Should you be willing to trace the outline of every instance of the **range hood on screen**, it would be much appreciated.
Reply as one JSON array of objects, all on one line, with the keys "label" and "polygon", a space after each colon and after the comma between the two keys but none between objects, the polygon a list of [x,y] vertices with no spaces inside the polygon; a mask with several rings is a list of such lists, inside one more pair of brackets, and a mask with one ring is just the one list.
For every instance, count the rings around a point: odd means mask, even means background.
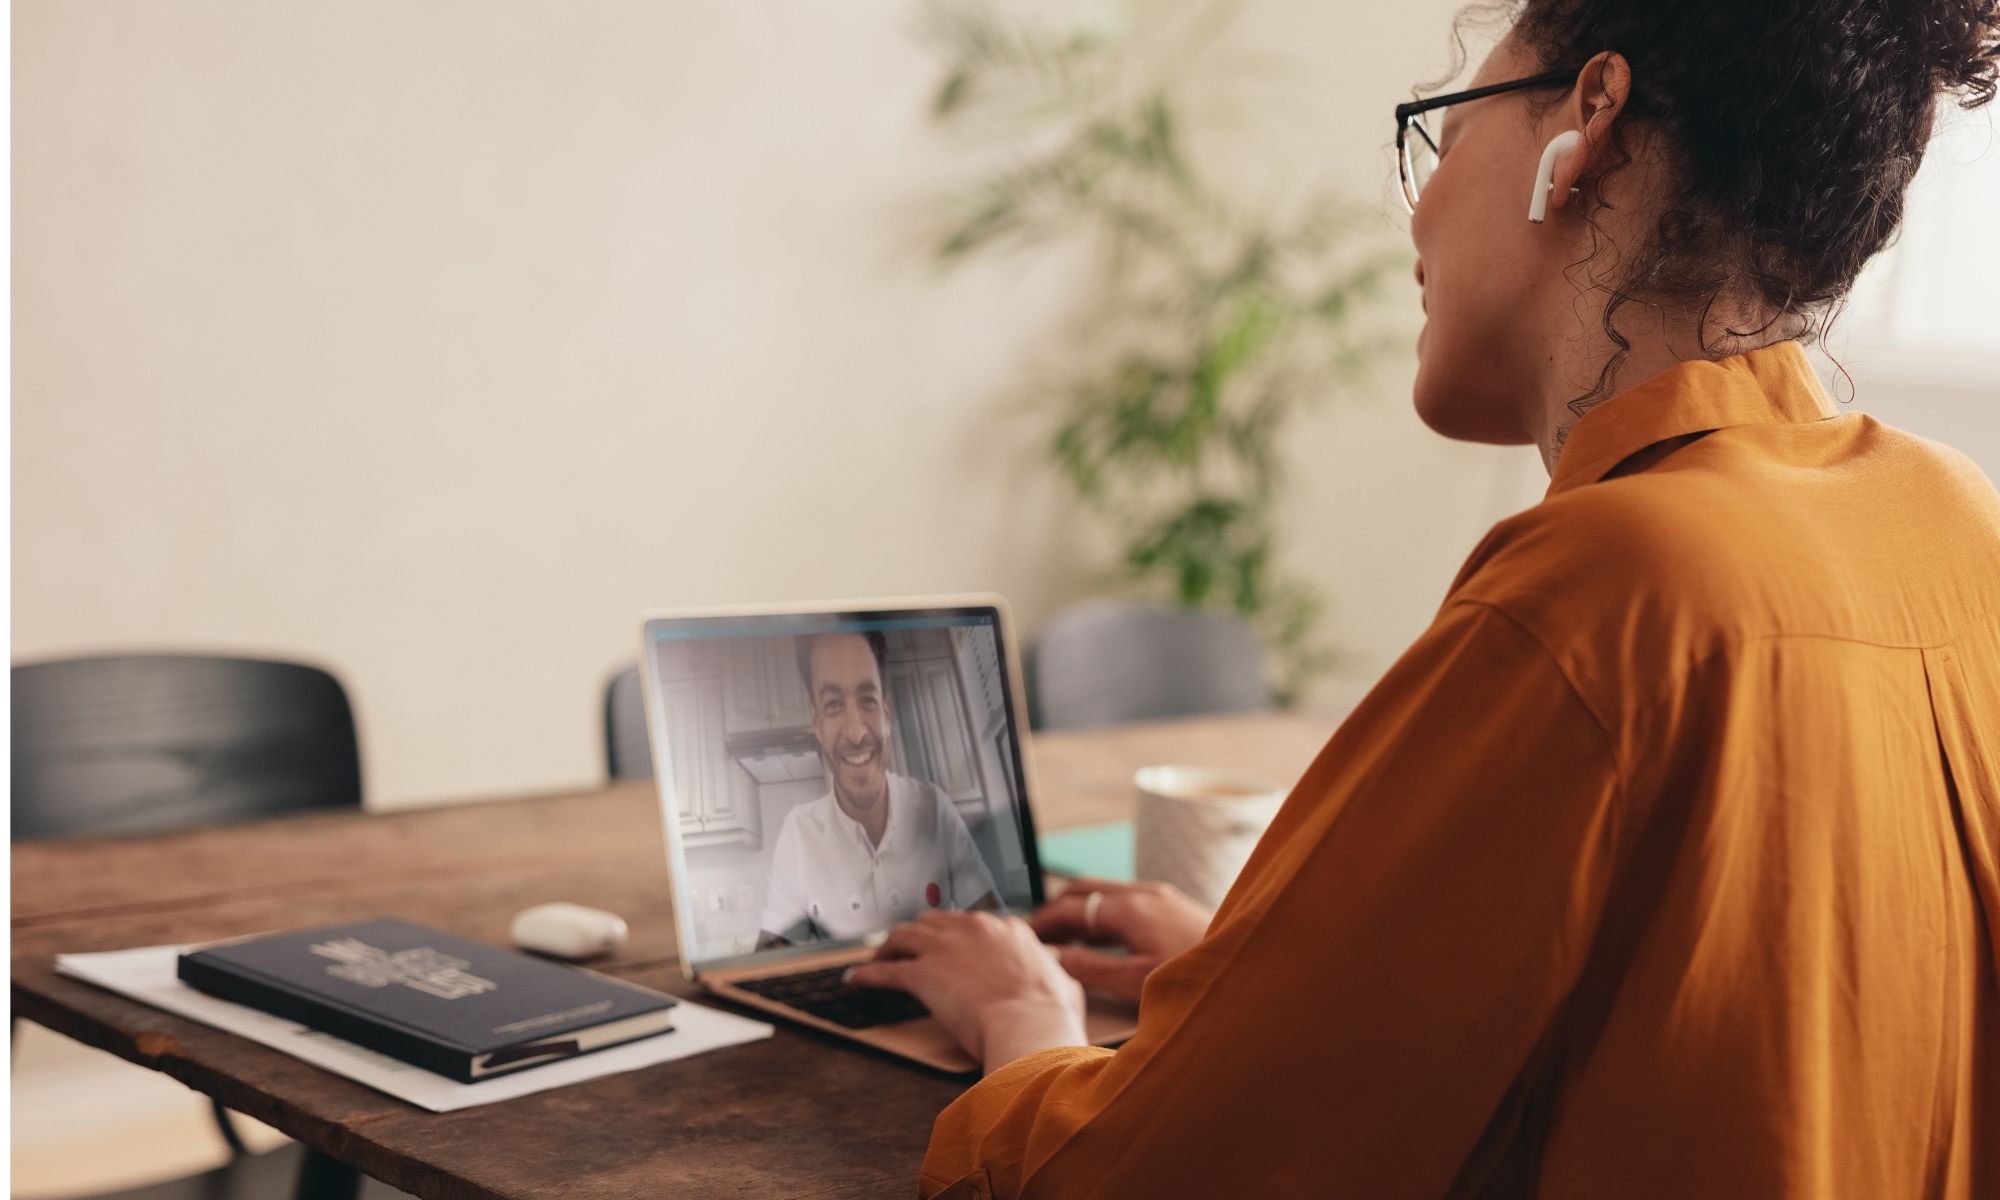
[{"label": "range hood on screen", "polygon": [[802,728],[745,733],[732,736],[726,742],[727,755],[744,768],[760,785],[801,780],[817,780],[825,776],[817,742],[810,730]]}]

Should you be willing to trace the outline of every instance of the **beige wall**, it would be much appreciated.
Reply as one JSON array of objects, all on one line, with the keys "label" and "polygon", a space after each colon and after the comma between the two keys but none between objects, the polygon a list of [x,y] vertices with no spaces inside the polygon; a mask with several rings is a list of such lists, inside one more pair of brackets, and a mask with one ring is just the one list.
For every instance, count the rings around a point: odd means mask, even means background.
[{"label": "beige wall", "polygon": [[[997,399],[1063,320],[1073,270],[1060,261],[989,266],[945,279],[928,270],[915,229],[959,161],[922,115],[935,72],[907,0],[588,3],[19,0],[14,7],[14,658],[115,648],[202,647],[306,657],[335,667],[358,702],[371,804],[385,806],[585,783],[600,775],[599,688],[634,646],[637,613],[661,605],[978,588],[1007,592],[1030,622],[1091,588],[1092,550],[1033,449],[1033,428]],[[1449,445],[1425,435],[1406,408],[1411,361],[1398,355],[1372,383],[1300,425],[1291,532],[1296,557],[1327,590],[1348,691],[1370,679],[1422,628],[1462,556],[1489,522],[1537,497],[1544,480],[1531,453]],[[1288,197],[1320,183],[1384,200],[1391,105],[1444,63],[1450,0],[1378,7],[1267,0],[1248,6],[1240,43],[1281,60],[1214,105],[1201,135],[1249,194]],[[1386,304],[1408,314],[1414,288],[1399,280]]]},{"label": "beige wall", "polygon": [[[24,1],[15,7],[15,659],[121,646],[200,646],[304,656],[337,668],[358,701],[372,804],[565,786],[599,774],[598,688],[634,644],[635,615],[651,605],[993,587],[1033,619],[1089,588],[1086,553],[1022,422],[997,397],[1063,317],[1063,264],[1001,265],[941,280],[924,263],[914,226],[956,174],[950,146],[922,118],[934,71],[909,3],[506,4]],[[1304,430],[1296,544],[1333,593],[1340,638],[1367,673],[1419,626],[1488,505],[1491,453],[1430,445],[1406,415],[1400,361],[1372,397],[1355,397]],[[1396,56],[1362,52],[1325,32],[1271,88],[1294,88],[1288,116],[1224,115],[1303,163],[1268,172],[1274,188],[1335,168],[1378,194],[1388,106],[1441,42],[1390,36]],[[1300,1],[1253,14],[1245,35],[1285,31],[1316,7]]]}]

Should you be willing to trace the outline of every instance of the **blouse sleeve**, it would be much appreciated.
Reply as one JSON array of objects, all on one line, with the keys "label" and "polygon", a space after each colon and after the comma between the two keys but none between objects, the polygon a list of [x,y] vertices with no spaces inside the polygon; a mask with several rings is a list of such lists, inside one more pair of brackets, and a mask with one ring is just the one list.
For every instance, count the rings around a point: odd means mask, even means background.
[{"label": "blouse sleeve", "polygon": [[1342,726],[1292,793],[1200,944],[1153,971],[1144,988],[1137,1034],[1119,1051],[1073,1047],[1034,1054],[992,1073],[940,1114],[923,1167],[922,1194],[1011,1197],[1284,1194],[1386,1196],[1446,1194],[1502,1112],[1583,969],[1616,857],[1618,776],[1610,738],[1541,644],[1497,608],[1453,602]]}]

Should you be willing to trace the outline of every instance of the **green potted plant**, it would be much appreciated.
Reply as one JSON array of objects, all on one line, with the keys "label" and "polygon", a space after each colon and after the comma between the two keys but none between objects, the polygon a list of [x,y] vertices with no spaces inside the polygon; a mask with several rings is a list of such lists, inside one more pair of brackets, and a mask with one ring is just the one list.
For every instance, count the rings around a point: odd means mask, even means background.
[{"label": "green potted plant", "polygon": [[[1379,346],[1358,318],[1382,277],[1407,259],[1364,234],[1361,213],[1323,200],[1291,219],[1247,209],[1214,187],[1184,146],[1176,85],[1183,63],[1123,35],[1114,10],[1099,8],[1064,28],[1006,16],[984,0],[940,0],[927,10],[927,33],[946,64],[931,110],[941,126],[1002,152],[1007,165],[951,199],[933,253],[948,268],[978,257],[1081,241],[1097,252],[1085,310],[1093,315],[1089,337],[1055,374],[1029,383],[1027,411],[1047,425],[1047,449],[1069,487],[1121,550],[1116,570],[1125,589],[1190,607],[1233,610],[1258,630],[1267,652],[1275,696],[1288,703],[1333,660],[1318,628],[1323,601],[1312,586],[1285,568],[1278,538],[1284,438],[1295,414],[1349,382]],[[1179,51],[1196,55],[1213,43],[1231,10],[1219,9]]]}]

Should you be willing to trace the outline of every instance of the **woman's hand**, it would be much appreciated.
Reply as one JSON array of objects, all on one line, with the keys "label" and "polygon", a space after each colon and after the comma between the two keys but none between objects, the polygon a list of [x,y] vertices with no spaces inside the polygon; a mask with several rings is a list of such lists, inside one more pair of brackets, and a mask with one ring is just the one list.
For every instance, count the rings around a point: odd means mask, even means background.
[{"label": "woman's hand", "polygon": [[897,988],[914,994],[962,1045],[990,1071],[1025,1054],[1057,1046],[1085,1045],[1082,987],[1062,969],[1024,921],[983,912],[926,911],[916,920],[892,928],[874,960],[851,969],[847,977],[856,986]]},{"label": "woman's hand", "polygon": [[1081,944],[1063,945],[1060,964],[1088,989],[1136,1003],[1147,975],[1162,962],[1195,945],[1205,934],[1213,913],[1169,884],[1148,882],[1134,884],[1078,878],[1058,897],[1028,917],[1028,924],[1044,941],[1124,946],[1128,954],[1108,954]]}]

